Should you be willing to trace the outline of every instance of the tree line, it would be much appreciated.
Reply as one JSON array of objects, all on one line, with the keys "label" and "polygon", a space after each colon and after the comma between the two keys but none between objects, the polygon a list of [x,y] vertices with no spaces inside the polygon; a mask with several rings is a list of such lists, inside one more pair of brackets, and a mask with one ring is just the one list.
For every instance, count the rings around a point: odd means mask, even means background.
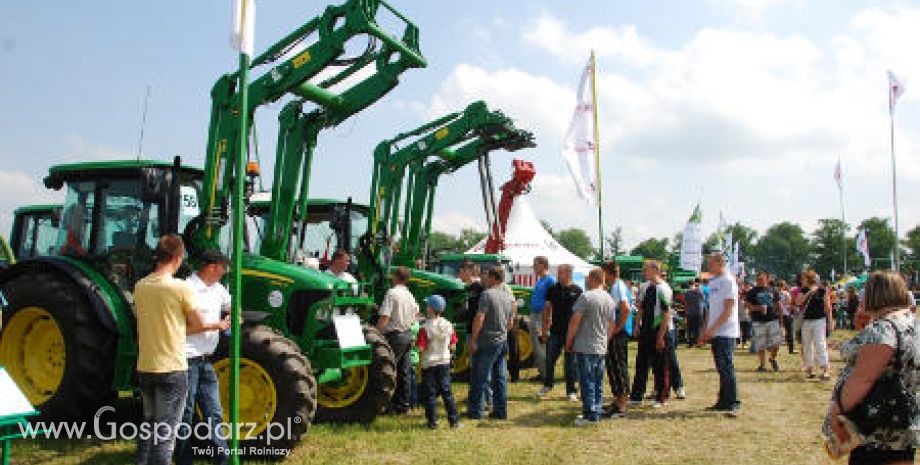
[{"label": "tree line", "polygon": [[[909,230],[904,239],[897,241],[888,218],[872,217],[859,222],[855,227],[836,218],[820,218],[814,231],[806,232],[800,225],[786,221],[774,224],[761,233],[739,222],[729,225],[723,233],[730,233],[733,241],[739,243],[740,259],[750,269],[766,270],[779,276],[788,277],[806,267],[812,268],[826,278],[833,269],[839,277],[844,269],[843,254],[846,254],[847,270],[861,272],[864,268],[863,258],[856,250],[855,238],[857,229],[866,229],[873,269],[890,268],[892,252],[896,242],[900,248],[903,270],[920,270],[920,224]],[[680,253],[682,238],[679,232],[672,237],[648,237],[631,248],[626,248],[621,227],[616,227],[604,237],[605,255],[640,255],[646,258],[667,261],[670,256]],[[485,237],[485,233],[466,228],[458,236],[442,232],[433,232],[428,239],[429,254],[435,256],[445,253],[463,253]],[[557,230],[546,220],[540,220],[544,227],[560,244],[578,256],[587,259],[596,258],[598,250],[588,234],[581,228],[568,228]],[[716,232],[709,235],[703,246],[705,254],[717,250],[720,239]]]},{"label": "tree line", "polygon": [[[761,234],[754,229],[738,222],[732,224],[725,229],[724,234],[731,234],[732,240],[739,244],[740,258],[749,269],[765,270],[782,277],[790,277],[804,268],[812,268],[826,278],[832,270],[839,276],[843,274],[845,253],[847,270],[859,272],[865,269],[863,257],[856,250],[856,230],[865,229],[872,263],[870,269],[887,269],[891,267],[891,257],[896,241],[900,248],[903,270],[916,270],[920,261],[920,224],[908,231],[904,239],[898,242],[888,219],[877,217],[871,217],[860,222],[855,227],[836,218],[819,219],[816,229],[808,234],[800,225],[786,221],[772,225]],[[666,260],[670,254],[680,253],[682,235],[678,233],[672,238],[647,238],[629,251],[630,255],[641,255],[645,257]],[[717,233],[712,233],[704,243],[704,254],[718,249],[719,239]],[[622,253],[626,252],[625,248],[613,249]],[[607,245],[613,241],[608,236]]]},{"label": "tree line", "polygon": [[[722,234],[730,233],[733,241],[738,243],[741,253],[741,259],[749,269],[767,270],[779,276],[791,276],[805,267],[813,268],[823,276],[829,276],[832,269],[839,275],[843,274],[843,254],[846,253],[848,271],[860,271],[864,270],[863,259],[856,251],[856,230],[865,229],[869,244],[869,252],[873,262],[871,268],[890,268],[892,253],[897,242],[903,259],[902,268],[906,270],[920,269],[920,224],[908,231],[903,240],[897,241],[890,223],[887,218],[873,217],[859,222],[856,227],[837,218],[822,218],[813,232],[806,232],[800,225],[787,221],[774,224],[761,233],[753,228],[739,222],[729,225]],[[631,248],[626,248],[622,227],[615,227],[604,239],[605,255],[635,255],[665,261],[674,254],[680,254],[681,232],[671,237],[648,237]],[[485,233],[466,228],[458,235],[434,231],[428,239],[429,253],[434,256],[444,253],[463,253],[485,237]],[[540,220],[544,228],[564,247],[583,259],[596,258],[598,250],[588,233],[579,228],[568,228],[557,230],[546,220]],[[711,233],[703,246],[703,253],[716,251],[720,240],[717,233]]]},{"label": "tree line", "polygon": [[[428,238],[428,255],[434,257],[443,254],[463,253],[471,248],[484,238],[487,234],[471,229],[463,229],[458,236],[438,231],[432,232]],[[547,220],[540,220],[543,227],[564,247],[576,255],[586,259],[592,258],[596,255],[597,251],[589,235],[583,230],[579,228],[570,228],[555,230]]]}]

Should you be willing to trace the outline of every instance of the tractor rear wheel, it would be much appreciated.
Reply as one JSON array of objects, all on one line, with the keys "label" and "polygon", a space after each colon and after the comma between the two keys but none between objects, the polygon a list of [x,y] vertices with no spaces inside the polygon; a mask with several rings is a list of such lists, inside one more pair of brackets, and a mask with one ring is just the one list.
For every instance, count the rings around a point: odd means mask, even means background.
[{"label": "tractor rear wheel", "polygon": [[[282,459],[297,444],[312,422],[316,411],[316,383],[309,361],[294,342],[269,327],[262,325],[244,326],[241,336],[241,353],[239,375],[239,399],[240,445],[243,455],[258,459]],[[229,425],[229,385],[230,371],[229,348],[226,341],[222,341],[215,356],[214,369],[218,378],[224,419]]]},{"label": "tractor rear wheel", "polygon": [[38,272],[20,275],[0,287],[9,304],[9,310],[4,312],[2,331],[0,335],[0,366],[5,366],[9,374],[30,401],[41,413],[39,420],[73,421],[90,417],[101,407],[113,399],[113,382],[117,335],[104,327],[76,284],[68,278],[53,272]]},{"label": "tractor rear wheel", "polygon": [[518,346],[519,364],[520,368],[530,368],[534,367],[534,349],[531,337],[531,328],[530,328],[526,318],[520,318],[519,323],[519,328],[517,332],[518,342]]},{"label": "tractor rear wheel", "polygon": [[376,328],[365,325],[363,329],[366,342],[372,349],[372,365],[349,369],[344,372],[342,380],[319,386],[317,421],[340,423],[358,423],[369,424],[386,409],[395,390],[396,382],[396,368],[395,357],[392,350],[384,337]]}]

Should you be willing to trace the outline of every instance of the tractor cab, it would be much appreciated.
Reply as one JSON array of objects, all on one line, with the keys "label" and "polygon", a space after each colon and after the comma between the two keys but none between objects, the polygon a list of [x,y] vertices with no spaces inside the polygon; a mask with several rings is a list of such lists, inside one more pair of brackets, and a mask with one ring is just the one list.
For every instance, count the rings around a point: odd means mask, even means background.
[{"label": "tractor cab", "polygon": [[12,255],[20,260],[43,256],[54,255],[62,209],[62,205],[31,205],[17,208],[14,213],[14,220],[10,238],[10,246]]},{"label": "tractor cab", "polygon": [[[366,233],[368,226],[368,206],[326,199],[309,199],[308,212],[302,235],[298,228],[293,228],[290,243],[294,249],[290,255],[301,263],[309,258],[317,259],[323,266],[336,249],[342,248],[352,251],[357,249],[360,237]],[[270,210],[271,201],[269,193],[259,193],[250,197],[246,221],[246,239],[245,244],[249,251],[257,253],[260,249]]]},{"label": "tractor cab", "polygon": [[500,266],[505,270],[506,280],[507,284],[513,284],[513,274],[514,268],[509,258],[500,254],[477,254],[468,253],[464,254],[444,254],[439,256],[433,266],[433,270],[437,273],[457,277],[461,266],[464,262],[469,261],[478,265],[483,270]]},{"label": "tractor cab", "polygon": [[65,256],[88,262],[115,282],[122,291],[131,290],[135,282],[154,269],[153,253],[160,235],[181,232],[190,221],[199,215],[199,201],[202,172],[196,169],[176,164],[154,161],[122,161],[83,163],[53,166],[44,180],[46,187],[65,190],[64,204],[49,214],[35,216],[30,226],[29,217],[24,216],[17,232],[14,227],[13,243],[17,252],[31,256]]}]

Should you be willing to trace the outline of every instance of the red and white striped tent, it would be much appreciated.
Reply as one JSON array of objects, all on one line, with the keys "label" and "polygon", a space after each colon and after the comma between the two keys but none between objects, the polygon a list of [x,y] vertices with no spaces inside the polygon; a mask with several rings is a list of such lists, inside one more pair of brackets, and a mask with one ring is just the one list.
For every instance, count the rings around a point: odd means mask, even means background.
[{"label": "red and white striped tent", "polygon": [[[534,256],[547,256],[554,274],[557,266],[561,264],[568,264],[574,267],[574,281],[583,287],[584,278],[593,266],[562,246],[545,230],[525,197],[517,197],[508,218],[505,234],[505,250],[499,252],[511,260],[514,270],[514,283],[525,286],[533,286],[535,278],[532,267]],[[486,238],[466,252],[473,254],[479,254],[484,253]]]}]

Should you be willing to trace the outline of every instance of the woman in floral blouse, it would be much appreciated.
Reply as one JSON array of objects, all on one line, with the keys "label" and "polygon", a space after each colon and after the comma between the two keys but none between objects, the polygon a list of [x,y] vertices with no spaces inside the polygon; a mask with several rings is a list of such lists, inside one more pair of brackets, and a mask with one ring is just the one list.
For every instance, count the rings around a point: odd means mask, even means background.
[{"label": "woman in floral blouse", "polygon": [[[861,403],[869,393],[876,381],[887,370],[893,370],[899,354],[905,386],[915,395],[920,385],[920,344],[918,323],[910,311],[906,284],[899,275],[889,272],[875,272],[870,275],[866,283],[864,305],[865,312],[874,320],[853,338],[842,345],[841,354],[846,364],[839,376],[838,386],[842,385],[840,402],[844,410],[848,411]],[[850,452],[849,464],[871,465],[880,464],[914,464],[915,449],[920,443],[920,417],[914,417],[909,429],[881,428],[866,436],[863,443]],[[828,417],[825,423],[825,434],[836,434],[840,442],[847,442],[849,435],[837,417],[840,413],[837,402],[832,402],[828,410]]]}]

